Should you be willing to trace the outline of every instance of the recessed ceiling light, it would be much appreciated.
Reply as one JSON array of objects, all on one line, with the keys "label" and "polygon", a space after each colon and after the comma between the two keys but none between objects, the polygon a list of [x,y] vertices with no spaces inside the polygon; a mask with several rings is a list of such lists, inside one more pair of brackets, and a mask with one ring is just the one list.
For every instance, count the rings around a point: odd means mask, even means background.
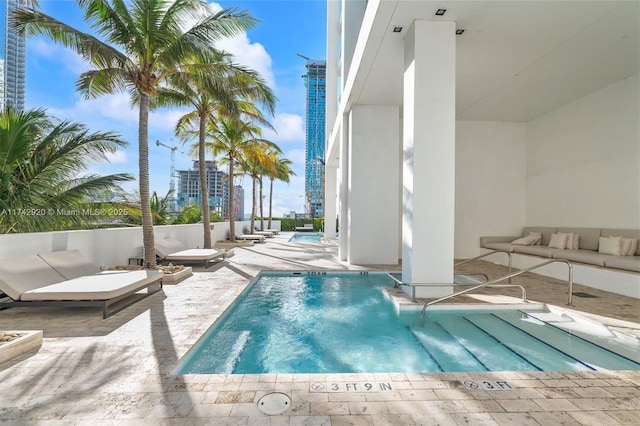
[{"label": "recessed ceiling light", "polygon": [[442,16],[446,13],[446,9],[437,9],[437,11],[435,13],[436,16]]},{"label": "recessed ceiling light", "polygon": [[403,28],[402,26],[396,26],[393,28],[393,32],[395,33],[399,33],[402,32]]},{"label": "recessed ceiling light", "polygon": [[456,35],[460,35],[464,33],[465,30],[463,29],[457,29],[455,33]]}]

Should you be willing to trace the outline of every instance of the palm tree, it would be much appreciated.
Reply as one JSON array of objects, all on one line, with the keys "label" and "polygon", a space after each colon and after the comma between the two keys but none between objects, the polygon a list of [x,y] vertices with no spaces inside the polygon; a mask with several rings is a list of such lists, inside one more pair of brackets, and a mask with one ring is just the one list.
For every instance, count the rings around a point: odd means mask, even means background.
[{"label": "palm tree", "polygon": [[213,152],[214,156],[220,155],[224,156],[224,160],[228,165],[229,205],[229,214],[230,240],[235,243],[235,218],[233,214],[233,208],[235,201],[235,190],[234,186],[235,168],[236,163],[242,160],[253,151],[260,140],[261,128],[254,122],[249,120],[245,121],[237,116],[222,116],[208,133],[208,136],[212,139],[207,144]]},{"label": "palm tree", "polygon": [[[142,213],[143,242],[146,267],[156,267],[152,215],[150,208],[148,142],[148,122],[151,103],[166,88],[171,77],[186,70],[182,65],[186,59],[208,49],[218,39],[235,35],[254,26],[257,21],[247,13],[228,8],[212,14],[205,0],[132,0],[128,4],[121,0],[77,0],[87,22],[105,41],[71,27],[56,19],[32,8],[15,11],[13,18],[14,24],[21,33],[28,35],[45,35],[80,54],[94,68],[80,75],[76,85],[78,91],[90,98],[117,92],[129,92],[132,102],[139,105],[138,145],[139,149],[139,188]],[[195,17],[200,17],[199,21],[185,31],[181,26]]]},{"label": "palm tree", "polygon": [[[274,166],[269,160],[268,152],[281,152],[280,148],[273,142],[263,139],[254,139],[246,151],[244,158],[240,160],[241,170],[252,178],[252,211],[250,220],[251,234],[255,230],[254,221],[256,216],[257,204],[256,200],[260,199],[260,214],[262,217],[262,175],[267,173]],[[259,195],[256,197],[256,191],[259,187]]]},{"label": "palm tree", "polygon": [[241,105],[237,101],[238,97],[257,99],[272,112],[275,104],[275,97],[264,81],[253,71],[244,68],[232,63],[232,58],[230,54],[212,49],[193,59],[193,68],[197,70],[199,65],[204,65],[205,73],[195,72],[176,76],[172,82],[172,87],[163,94],[169,103],[192,106],[194,110],[180,118],[176,126],[176,134],[185,141],[196,134],[198,139],[196,144],[198,155],[202,212],[203,218],[204,248],[211,248],[211,239],[209,195],[206,172],[205,143],[207,122],[215,122],[218,113],[223,110],[231,114],[237,114]]},{"label": "palm tree", "polygon": [[269,215],[267,228],[271,230],[272,212],[273,188],[273,183],[275,178],[288,184],[290,181],[290,176],[296,176],[295,172],[291,169],[292,161],[286,158],[279,157],[277,152],[269,152],[268,156],[274,165],[268,174],[270,182],[269,197]]},{"label": "palm tree", "polygon": [[118,184],[135,179],[131,175],[119,174],[104,176],[89,175],[79,176],[81,172],[87,169],[91,160],[106,160],[106,154],[115,152],[119,147],[124,147],[128,144],[112,132],[89,133],[86,127],[81,124],[67,121],[57,122],[47,116],[42,108],[22,112],[6,109],[0,113],[0,231],[4,233],[60,230],[91,225],[97,217],[87,209],[89,197],[97,197],[105,192],[119,189]]}]

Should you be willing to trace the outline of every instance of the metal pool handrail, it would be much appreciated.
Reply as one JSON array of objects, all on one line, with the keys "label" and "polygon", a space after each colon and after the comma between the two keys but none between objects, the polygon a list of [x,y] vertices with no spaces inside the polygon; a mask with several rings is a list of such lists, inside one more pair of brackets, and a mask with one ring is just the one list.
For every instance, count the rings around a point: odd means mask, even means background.
[{"label": "metal pool handrail", "polygon": [[[567,264],[569,269],[568,280],[569,293],[568,298],[568,306],[572,306],[573,275],[573,267],[570,261],[563,259],[552,259],[530,267],[485,283],[480,284],[471,288],[460,291],[433,301],[425,304],[422,309],[422,315],[424,315],[429,306],[433,305],[440,302],[475,290],[487,286],[492,286],[497,283],[514,277],[546,265],[553,263],[562,262]],[[524,291],[525,291],[522,286],[516,285]],[[525,300],[526,302],[526,293],[523,292]],[[507,284],[502,286],[508,286]]]},{"label": "metal pool handrail", "polygon": [[[506,253],[508,257],[508,274],[512,274],[512,253],[507,250],[492,250],[492,251],[472,258],[463,260],[463,261],[454,264],[454,268],[457,266],[476,260],[498,253]],[[511,283],[511,278],[509,278],[508,282]]]}]

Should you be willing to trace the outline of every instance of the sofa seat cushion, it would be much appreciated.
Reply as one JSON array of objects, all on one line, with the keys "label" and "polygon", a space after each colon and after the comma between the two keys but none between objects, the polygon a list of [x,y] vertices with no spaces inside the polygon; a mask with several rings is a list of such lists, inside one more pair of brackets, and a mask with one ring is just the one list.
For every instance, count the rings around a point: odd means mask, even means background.
[{"label": "sofa seat cushion", "polygon": [[604,261],[604,265],[607,267],[626,270],[640,272],[640,256],[621,256],[601,255]]},{"label": "sofa seat cushion", "polygon": [[509,243],[499,242],[494,242],[490,243],[486,243],[483,248],[485,248],[493,250],[502,250],[510,252],[513,252],[513,248],[514,246]]},{"label": "sofa seat cushion", "polygon": [[21,294],[20,300],[25,301],[70,300],[107,300],[130,293],[158,280],[163,276],[162,271],[154,270],[139,270],[137,271],[107,271],[93,275],[80,277],[27,291]]},{"label": "sofa seat cushion", "polygon": [[547,246],[542,246],[544,245],[539,246],[533,245],[535,246],[514,246],[513,252],[518,253],[531,255],[549,258],[551,258],[555,252],[560,251],[559,249],[551,248]]},{"label": "sofa seat cushion", "polygon": [[599,266],[604,266],[604,256],[599,254],[595,251],[589,250],[558,250],[553,254],[553,258],[560,259],[568,260],[574,262],[589,264]]}]

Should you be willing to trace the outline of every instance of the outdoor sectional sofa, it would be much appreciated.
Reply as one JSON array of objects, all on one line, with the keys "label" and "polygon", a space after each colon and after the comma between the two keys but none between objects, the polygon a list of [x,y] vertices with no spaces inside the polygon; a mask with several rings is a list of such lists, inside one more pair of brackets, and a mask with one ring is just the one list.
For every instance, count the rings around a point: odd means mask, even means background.
[{"label": "outdoor sectional sofa", "polygon": [[[640,272],[640,246],[637,242],[640,238],[640,230],[632,229],[584,228],[558,227],[525,227],[521,236],[480,237],[480,244],[482,248],[494,250],[503,250],[515,253],[546,258],[563,259],[574,262],[606,268],[610,268],[634,272]],[[604,250],[602,244],[606,244],[609,237],[621,237],[632,240],[636,239],[636,247],[633,255],[620,255],[604,254],[610,250]],[[579,236],[578,249],[565,249],[549,247],[553,234],[571,234]],[[512,243],[517,240],[525,238],[532,233],[541,233],[541,241],[537,244],[527,245]]]},{"label": "outdoor sectional sofa", "polygon": [[[98,267],[87,259],[77,250],[64,251],[38,254],[2,260],[0,264],[0,290],[12,300],[0,299],[0,308],[33,306],[102,307],[104,319],[157,292],[162,290],[162,270],[108,271],[100,272]],[[109,311],[109,307],[121,301],[115,309]],[[147,292],[137,293],[145,288]]]}]

